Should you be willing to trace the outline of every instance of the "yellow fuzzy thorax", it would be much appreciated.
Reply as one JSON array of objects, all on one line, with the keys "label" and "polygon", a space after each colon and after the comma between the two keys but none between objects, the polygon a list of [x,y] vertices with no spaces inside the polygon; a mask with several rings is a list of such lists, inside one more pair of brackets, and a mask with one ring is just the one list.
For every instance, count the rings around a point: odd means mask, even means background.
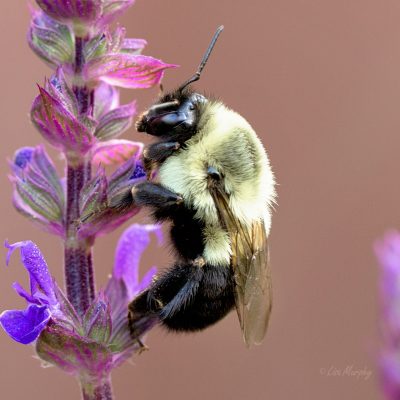
[{"label": "yellow fuzzy thorax", "polygon": [[161,184],[177,193],[181,194],[186,205],[195,209],[196,213],[195,217],[203,221],[206,226],[204,230],[205,244],[204,258],[215,265],[229,265],[231,252],[229,235],[222,228],[219,223],[217,211],[207,185],[207,168],[211,166],[217,169],[224,177],[225,189],[229,196],[229,204],[233,213],[244,226],[250,227],[253,223],[262,220],[268,235],[271,222],[270,213],[270,207],[274,200],[275,195],[274,186],[274,179],[264,147],[252,128],[245,119],[219,102],[209,102],[205,107],[199,123],[200,129],[196,135],[188,141],[183,149],[179,150],[162,164],[159,171],[159,179]]}]

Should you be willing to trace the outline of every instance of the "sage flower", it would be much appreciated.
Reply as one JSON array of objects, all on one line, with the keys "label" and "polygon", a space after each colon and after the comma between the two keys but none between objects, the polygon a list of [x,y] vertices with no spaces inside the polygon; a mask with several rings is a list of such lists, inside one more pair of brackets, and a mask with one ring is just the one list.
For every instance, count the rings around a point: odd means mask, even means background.
[{"label": "sage flower", "polygon": [[98,30],[111,23],[114,19],[120,15],[129,7],[134,3],[134,0],[73,0],[63,1],[41,0],[36,0],[37,4],[46,14],[55,19],[65,23],[69,23],[73,25],[77,34],[85,34]]},{"label": "sage flower", "polygon": [[13,205],[19,212],[48,233],[56,235],[62,241],[64,252],[65,289],[61,289],[53,278],[42,254],[34,242],[29,240],[5,245],[8,249],[7,264],[12,253],[18,250],[30,280],[30,289],[26,290],[18,283],[13,284],[16,292],[26,300],[26,308],[6,310],[0,316],[0,325],[13,340],[25,344],[34,344],[36,353],[43,362],[60,368],[78,379],[84,400],[112,399],[111,370],[143,348],[144,335],[157,323],[153,316],[134,327],[135,337],[130,331],[127,318],[129,302],[150,284],[155,272],[154,267],[148,269],[140,281],[138,270],[140,257],[154,233],[161,243],[161,232],[159,226],[134,224],[123,233],[117,247],[112,275],[104,288],[96,292],[92,250],[97,237],[109,233],[140,212],[140,207],[128,201],[122,203],[117,200],[128,199],[133,186],[146,178],[142,163],[143,144],[131,137],[121,138],[122,134],[132,135],[131,127],[139,108],[133,98],[126,104],[120,104],[119,88],[144,89],[160,84],[166,70],[178,67],[142,53],[148,43],[144,39],[126,37],[125,27],[109,25],[135,1],[133,0],[36,0],[37,8],[31,7],[31,19],[27,40],[32,51],[52,69],[52,73],[40,84],[30,111],[31,121],[44,140],[59,152],[59,162],[64,163],[64,169],[57,168],[43,145],[19,148],[10,160],[10,180],[13,186]]},{"label": "sage flower", "polygon": [[[7,265],[13,252],[19,250],[22,264],[28,273],[30,281],[30,290],[26,291],[18,282],[13,285],[17,293],[27,301],[27,307],[23,310],[6,310],[0,316],[0,324],[8,335],[14,340],[23,344],[35,342],[39,356],[44,360],[63,369],[67,372],[78,375],[83,373],[94,374],[104,367],[109,371],[131,356],[143,344],[131,338],[127,324],[127,306],[132,299],[149,285],[156,271],[154,267],[148,270],[143,279],[139,281],[139,265],[141,256],[149,244],[151,234],[155,234],[159,244],[162,244],[162,234],[159,226],[134,224],[123,232],[118,243],[113,273],[105,289],[100,292],[90,306],[83,317],[80,317],[50,274],[48,266],[38,246],[31,241],[26,241],[8,244]],[[85,357],[86,362],[82,363],[81,355]]]}]

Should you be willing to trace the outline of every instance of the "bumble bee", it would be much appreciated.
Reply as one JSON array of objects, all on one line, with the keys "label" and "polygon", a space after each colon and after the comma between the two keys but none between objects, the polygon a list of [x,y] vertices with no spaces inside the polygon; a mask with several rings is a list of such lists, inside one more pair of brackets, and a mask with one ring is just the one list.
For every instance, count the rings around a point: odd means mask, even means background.
[{"label": "bumble bee", "polygon": [[152,318],[168,329],[174,331],[199,331],[215,323],[236,307],[245,343],[249,345],[260,343],[265,335],[272,304],[271,279],[268,256],[267,239],[271,223],[271,207],[275,195],[273,174],[263,145],[250,125],[243,117],[226,107],[222,102],[213,100],[191,90],[189,86],[198,79],[223,28],[221,25],[216,32],[196,73],[176,90],[163,96],[140,117],[137,123],[137,130],[158,137],[158,141],[145,148],[143,162],[148,175],[148,180],[135,185],[127,197],[113,206],[123,206],[122,202],[150,207],[155,221],[167,221],[171,223],[170,233],[172,245],[176,258],[174,265],[156,278],[150,286],[129,304],[129,323],[133,337],[137,337],[138,326]]}]

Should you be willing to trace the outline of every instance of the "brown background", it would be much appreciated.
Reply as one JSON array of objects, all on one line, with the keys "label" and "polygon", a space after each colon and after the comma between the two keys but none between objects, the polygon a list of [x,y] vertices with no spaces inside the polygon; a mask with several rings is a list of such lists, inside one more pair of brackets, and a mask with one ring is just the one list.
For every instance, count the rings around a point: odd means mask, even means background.
[{"label": "brown background", "polygon": [[[168,72],[164,84],[168,88],[187,78],[197,65],[215,27],[222,22],[227,27],[198,87],[217,95],[251,122],[268,149],[279,184],[279,206],[273,220],[271,247],[275,297],[271,328],[263,345],[250,351],[243,346],[236,316],[232,315],[204,333],[192,336],[168,335],[157,329],[147,338],[151,350],[114,372],[114,388],[118,399],[275,399],[375,399],[380,397],[375,366],[378,352],[377,336],[377,267],[371,248],[373,242],[387,227],[399,226],[400,190],[399,180],[400,112],[400,3],[396,0],[255,0],[246,2],[229,0],[173,1],[139,0],[121,20],[132,37],[145,37],[150,42],[146,53],[182,65],[180,69]],[[25,38],[29,17],[25,0],[0,2],[1,146],[1,241],[6,238],[12,241],[34,239],[41,247],[57,279],[61,281],[61,246],[58,240],[39,231],[14,211],[11,205],[6,160],[19,146],[36,144],[42,141],[29,122],[27,113],[36,90],[34,82],[41,82],[49,71],[28,49]],[[56,369],[40,369],[32,349],[12,342],[0,331],[1,365],[0,383],[1,399],[74,399],[79,397],[76,382]],[[15,257],[10,268],[1,270],[0,288],[2,309],[24,305],[9,286],[15,279],[26,284],[26,276]],[[98,241],[95,256],[99,282],[104,282],[113,262],[113,254],[118,234]],[[342,371],[349,366],[355,370],[366,369],[373,374],[367,381],[346,376],[329,378],[323,372],[332,367]],[[137,97],[142,110],[156,94],[156,89],[149,91],[124,92],[124,101]],[[167,255],[149,251],[142,266],[166,265]],[[139,137],[131,130],[125,137]]]}]

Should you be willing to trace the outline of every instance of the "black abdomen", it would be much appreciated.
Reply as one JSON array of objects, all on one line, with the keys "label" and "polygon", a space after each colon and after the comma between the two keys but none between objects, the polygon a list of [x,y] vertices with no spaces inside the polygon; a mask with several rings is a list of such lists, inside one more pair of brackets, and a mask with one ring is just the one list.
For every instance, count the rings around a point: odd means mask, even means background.
[{"label": "black abdomen", "polygon": [[181,259],[186,261],[193,260],[202,255],[204,251],[204,239],[203,232],[205,224],[193,217],[197,211],[182,205],[178,207],[172,207],[167,210],[156,210],[153,214],[156,220],[162,221],[167,219],[171,221],[170,235],[173,246],[177,256]]},{"label": "black abdomen", "polygon": [[[196,331],[201,330],[215,323],[224,317],[231,311],[235,304],[234,293],[234,283],[231,268],[206,265],[201,268],[198,289],[192,299],[192,301],[177,310],[173,315],[167,315],[162,318],[162,324],[168,328],[175,331]],[[188,266],[183,266],[186,277],[190,274]]]},{"label": "black abdomen", "polygon": [[196,331],[201,330],[215,323],[227,315],[233,308],[235,303],[234,292],[234,279],[231,267],[219,267],[206,264],[201,267],[190,262],[190,264],[177,264],[159,276],[157,280],[145,291],[140,294],[129,306],[129,315],[130,327],[134,337],[140,325],[145,325],[147,319],[157,318],[162,325],[173,331]]}]

